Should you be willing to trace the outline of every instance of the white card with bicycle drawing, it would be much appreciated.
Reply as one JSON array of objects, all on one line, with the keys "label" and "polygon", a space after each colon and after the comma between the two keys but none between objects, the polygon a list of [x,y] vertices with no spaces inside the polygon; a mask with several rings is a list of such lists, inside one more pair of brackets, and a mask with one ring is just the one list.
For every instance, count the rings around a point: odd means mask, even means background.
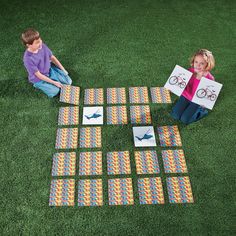
[{"label": "white card with bicycle drawing", "polygon": [[173,93],[177,95],[178,96],[180,96],[184,90],[191,77],[193,73],[189,71],[178,65],[176,65],[170,76],[167,81],[164,87],[169,90]]},{"label": "white card with bicycle drawing", "polygon": [[197,104],[201,105],[209,109],[212,109],[217,99],[221,89],[223,85],[219,83],[208,79],[204,77],[202,78],[201,78],[200,82],[194,95],[192,101],[193,102]]},{"label": "white card with bicycle drawing", "polygon": [[[217,82],[208,79],[204,77],[202,77],[196,91],[193,97],[192,102],[205,107],[209,109],[212,109],[223,85]],[[166,88],[178,96],[182,96],[181,95],[189,81],[193,73],[185,69],[178,65],[176,65],[170,76],[167,81],[164,87]]]}]

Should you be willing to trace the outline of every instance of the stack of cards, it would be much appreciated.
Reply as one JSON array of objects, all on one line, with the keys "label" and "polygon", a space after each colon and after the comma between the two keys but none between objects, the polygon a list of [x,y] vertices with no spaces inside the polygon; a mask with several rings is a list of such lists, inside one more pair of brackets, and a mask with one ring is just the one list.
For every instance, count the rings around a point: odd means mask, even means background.
[{"label": "stack of cards", "polygon": [[51,181],[51,186],[50,193],[49,206],[74,206],[74,200],[75,184],[75,180],[73,179],[55,179]]},{"label": "stack of cards", "polygon": [[126,93],[125,88],[108,88],[107,91],[107,103],[110,104],[125,104],[126,102]]},{"label": "stack of cards", "polygon": [[129,95],[130,103],[147,103],[149,102],[148,95],[148,91],[147,87],[130,87],[129,90]]},{"label": "stack of cards", "polygon": [[109,205],[133,205],[134,203],[133,194],[132,179],[130,178],[118,178],[116,179],[109,179],[108,182],[108,189],[109,201]]},{"label": "stack of cards", "polygon": [[101,175],[102,173],[102,152],[100,151],[96,152],[82,152],[80,153],[79,168],[79,175]]},{"label": "stack of cards", "polygon": [[78,206],[102,206],[103,204],[103,198],[102,183],[102,179],[87,179],[85,180],[79,180],[78,185]]},{"label": "stack of cards", "polygon": [[63,85],[62,90],[61,88],[60,98],[60,102],[68,103],[76,105],[79,105],[80,89],[81,88],[73,86],[67,85]]},{"label": "stack of cards", "polygon": [[138,179],[138,187],[140,204],[164,204],[164,197],[162,184],[161,179],[160,177],[155,177],[151,178],[142,178]]},{"label": "stack of cards", "polygon": [[56,143],[55,148],[58,149],[76,149],[78,144],[78,129],[76,128],[60,128],[57,130]]},{"label": "stack of cards", "polygon": [[121,152],[108,152],[107,155],[107,165],[108,173],[109,175],[124,174],[129,174],[131,173],[130,162],[129,152],[128,151],[125,151]]},{"label": "stack of cards", "polygon": [[94,88],[90,89],[85,89],[84,102],[85,105],[100,105],[104,103],[103,92],[103,88],[99,88],[95,89]]},{"label": "stack of cards", "polygon": [[53,176],[70,176],[75,175],[76,167],[76,153],[74,152],[70,152],[64,153],[66,152],[61,152],[59,153],[55,153],[53,156],[52,177]]}]

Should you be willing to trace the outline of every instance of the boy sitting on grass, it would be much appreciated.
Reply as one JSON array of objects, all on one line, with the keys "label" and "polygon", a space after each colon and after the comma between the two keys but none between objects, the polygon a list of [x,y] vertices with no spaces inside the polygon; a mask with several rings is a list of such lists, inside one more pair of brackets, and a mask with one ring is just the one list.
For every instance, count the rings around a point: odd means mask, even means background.
[{"label": "boy sitting on grass", "polygon": [[24,45],[26,46],[26,50],[23,57],[24,65],[27,69],[29,82],[32,83],[34,87],[43,91],[50,98],[55,96],[60,93],[60,88],[62,88],[62,84],[70,85],[72,82],[71,78],[68,75],[68,73],[56,57],[52,53],[50,49],[43,43],[40,37],[39,32],[34,29],[30,28],[23,32],[21,38]]}]

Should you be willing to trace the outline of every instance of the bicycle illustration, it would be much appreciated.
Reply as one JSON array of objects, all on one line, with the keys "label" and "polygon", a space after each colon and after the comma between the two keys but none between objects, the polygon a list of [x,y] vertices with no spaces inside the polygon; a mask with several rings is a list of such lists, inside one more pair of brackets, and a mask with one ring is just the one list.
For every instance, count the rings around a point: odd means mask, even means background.
[{"label": "bicycle illustration", "polygon": [[187,79],[184,78],[185,74],[183,73],[179,73],[179,75],[175,75],[170,77],[168,81],[170,82],[168,83],[172,85],[176,85],[178,86],[182,89],[185,88],[186,84],[185,80]]},{"label": "bicycle illustration", "polygon": [[198,98],[206,98],[212,100],[210,101],[215,101],[217,97],[216,93],[215,95],[215,90],[209,88],[211,87],[215,87],[212,85],[207,86],[206,88],[202,88],[198,90],[196,94]]}]

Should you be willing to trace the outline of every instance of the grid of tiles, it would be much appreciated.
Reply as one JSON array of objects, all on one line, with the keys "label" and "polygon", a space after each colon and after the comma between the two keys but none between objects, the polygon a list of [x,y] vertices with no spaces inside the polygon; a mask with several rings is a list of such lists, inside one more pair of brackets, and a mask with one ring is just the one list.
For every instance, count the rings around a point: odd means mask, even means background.
[{"label": "grid of tiles", "polygon": [[162,153],[162,158],[163,160],[165,173],[188,173],[183,150],[163,150]]},{"label": "grid of tiles", "polygon": [[158,127],[158,132],[160,141],[160,145],[163,146],[182,146],[182,144],[180,134],[177,125],[173,125],[175,126],[164,126]]},{"label": "grid of tiles", "polygon": [[84,180],[79,180],[78,183],[78,206],[102,206],[103,204],[103,198],[102,183],[102,179],[86,179]]},{"label": "grid of tiles", "polygon": [[126,102],[126,93],[125,88],[107,88],[107,103],[110,104],[125,104]]},{"label": "grid of tiles", "polygon": [[160,171],[157,155],[156,151],[135,151],[135,156],[136,168],[137,174],[150,174],[159,173]]},{"label": "grid of tiles", "polygon": [[85,89],[84,102],[85,105],[96,105],[100,104],[100,105],[104,103],[103,90],[103,88],[93,88],[89,89]]},{"label": "grid of tiles", "polygon": [[50,196],[49,202],[49,206],[74,206],[74,200],[75,184],[75,180],[73,179],[55,179],[51,181]]},{"label": "grid of tiles", "polygon": [[79,175],[101,175],[102,173],[102,152],[100,151],[96,152],[82,152],[80,153],[79,168]]},{"label": "grid of tiles", "polygon": [[59,128],[57,131],[56,141],[55,148],[58,149],[76,149],[78,144],[78,128]]},{"label": "grid of tiles", "polygon": [[70,104],[79,105],[80,89],[80,87],[73,86],[67,85],[63,85],[62,90],[61,88],[60,98],[60,102],[68,103]]},{"label": "grid of tiles", "polygon": [[117,178],[115,179],[109,179],[108,182],[108,191],[109,201],[109,205],[133,205],[134,203],[133,194],[132,179],[130,178]]},{"label": "grid of tiles", "polygon": [[150,107],[147,105],[143,106],[131,106],[130,109],[131,124],[151,124],[151,116]]},{"label": "grid of tiles", "polygon": [[129,152],[127,151],[123,151],[119,152],[108,152],[107,155],[107,167],[108,175],[125,174],[130,174],[131,172],[130,163],[130,159]]},{"label": "grid of tiles", "polygon": [[139,198],[140,204],[164,204],[164,197],[162,184],[161,179],[160,177],[154,177],[152,178],[142,178],[138,179],[138,184]]},{"label": "grid of tiles", "polygon": [[[102,179],[80,179],[78,182],[78,206],[103,206],[103,194]],[[51,182],[49,206],[74,206],[75,196],[75,179],[53,179]],[[132,178],[117,178],[115,179],[108,179],[108,195],[109,205],[134,205]],[[164,204],[164,198],[162,182],[160,177],[146,177],[137,179],[139,198],[140,204]],[[170,203],[194,203],[189,176],[179,176],[177,177],[166,177],[168,195]],[[58,152],[53,155],[52,174],[53,177],[62,176],[74,176],[76,171],[76,152]],[[79,160],[79,176],[102,175],[102,151],[95,152],[81,152]],[[134,154],[137,174],[158,174],[160,171],[156,150],[148,150],[146,151],[135,151]],[[107,175],[131,174],[130,158],[129,151],[115,152],[107,152]],[[162,156],[165,173],[187,173],[187,168],[184,156],[183,150],[162,150]],[[78,145],[78,128],[59,128],[57,132],[55,149],[75,149]],[[80,129],[80,148],[101,148],[101,127],[88,127]],[[180,135],[177,126],[162,126],[157,128],[161,147],[172,146],[182,146]],[[150,107],[147,105],[137,106],[130,106],[130,112],[131,124],[151,124],[151,118]],[[79,107],[61,107],[59,111],[58,121],[58,125],[79,125]],[[107,124],[128,124],[127,110],[126,106],[111,106],[107,108]],[[107,104],[121,104],[126,103],[126,95],[125,88],[107,88]],[[149,103],[147,87],[133,87],[129,89],[130,103]],[[79,102],[79,87],[65,86],[60,98],[61,101],[77,105]],[[103,104],[103,89],[86,89],[84,103],[89,105],[98,104]],[[169,91],[162,88],[156,87],[151,89],[152,103],[171,103]]]},{"label": "grid of tiles", "polygon": [[149,103],[148,95],[148,91],[147,87],[130,87],[129,90],[129,95],[130,103]]},{"label": "grid of tiles", "polygon": [[190,181],[189,177],[185,176],[183,177],[168,177],[167,180],[167,187],[169,198],[169,202],[172,203],[192,203],[194,202],[192,192]]},{"label": "grid of tiles", "polygon": [[52,175],[53,176],[71,176],[75,175],[76,167],[76,153],[74,152],[62,152],[58,153],[55,153],[53,156]]},{"label": "grid of tiles", "polygon": [[126,106],[110,106],[112,107],[107,107],[107,124],[112,125],[127,124],[128,120],[127,115],[127,111]]},{"label": "grid of tiles", "polygon": [[171,99],[170,92],[166,89],[163,87],[153,87],[151,88],[150,89],[151,93],[152,103],[171,103]]},{"label": "grid of tiles", "polygon": [[80,131],[80,147],[83,148],[100,148],[101,146],[101,127],[87,127],[85,128],[81,128]]},{"label": "grid of tiles", "polygon": [[75,106],[76,107],[62,107],[59,109],[58,124],[59,125],[75,125],[79,124],[79,107]]}]

